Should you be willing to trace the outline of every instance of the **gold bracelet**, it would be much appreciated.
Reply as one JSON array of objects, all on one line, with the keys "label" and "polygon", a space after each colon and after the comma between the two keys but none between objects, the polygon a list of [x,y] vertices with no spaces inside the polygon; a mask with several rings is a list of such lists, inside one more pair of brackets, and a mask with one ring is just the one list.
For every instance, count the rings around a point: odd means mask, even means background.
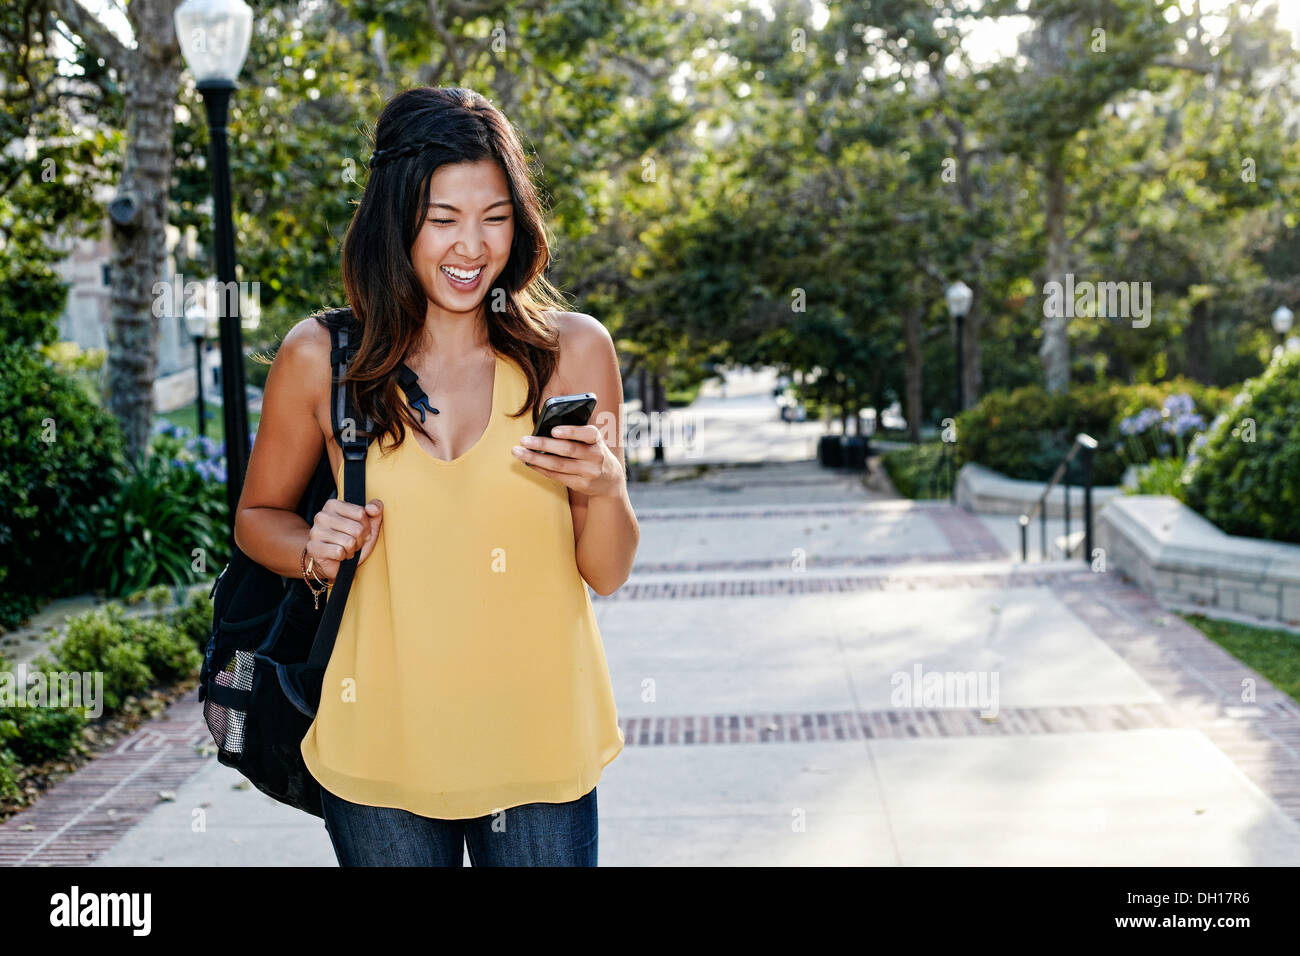
[{"label": "gold bracelet", "polygon": [[321,577],[314,565],[314,558],[308,558],[308,572],[314,581],[322,586],[327,587],[331,585],[332,581]]},{"label": "gold bracelet", "polygon": [[[315,575],[314,566],[309,570],[307,563],[307,549],[305,546],[299,560],[303,578],[312,594],[314,603],[314,609],[319,609],[319,596],[326,591],[325,584]],[[317,583],[322,585],[318,588],[313,586],[312,578],[316,578]]]}]

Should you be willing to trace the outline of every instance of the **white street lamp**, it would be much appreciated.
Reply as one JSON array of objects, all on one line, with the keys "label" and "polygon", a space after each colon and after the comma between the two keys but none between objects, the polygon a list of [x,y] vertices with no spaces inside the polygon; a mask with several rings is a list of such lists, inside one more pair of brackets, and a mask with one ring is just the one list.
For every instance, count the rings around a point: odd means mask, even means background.
[{"label": "white street lamp", "polygon": [[972,303],[973,292],[965,283],[960,280],[948,287],[945,294],[949,311],[955,317],[964,317],[968,312]]},{"label": "white street lamp", "polygon": [[1274,331],[1280,336],[1285,336],[1292,326],[1294,317],[1294,313],[1286,305],[1281,305],[1274,312],[1271,318]]},{"label": "white street lamp", "polygon": [[[210,164],[213,180],[213,223],[217,278],[225,289],[235,288],[236,272],[228,151],[227,120],[229,102],[249,48],[253,17],[252,8],[242,0],[185,0],[174,13],[175,29],[185,63],[196,79],[196,87],[203,96],[210,132]],[[220,297],[223,303],[233,298],[233,309],[218,309],[224,415],[224,431],[227,472],[226,493],[229,528],[233,537],[234,520],[250,453],[247,403],[238,295]]]},{"label": "white street lamp", "polygon": [[242,67],[249,48],[253,16],[252,8],[241,0],[186,0],[175,10],[174,19],[178,40],[184,60],[197,82],[218,81],[233,85]]}]

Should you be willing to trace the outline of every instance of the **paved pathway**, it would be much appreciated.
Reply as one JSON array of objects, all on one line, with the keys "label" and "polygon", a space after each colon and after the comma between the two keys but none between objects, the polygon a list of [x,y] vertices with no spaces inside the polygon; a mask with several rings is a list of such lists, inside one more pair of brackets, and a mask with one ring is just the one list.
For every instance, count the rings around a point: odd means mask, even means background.
[{"label": "paved pathway", "polygon": [[[1300,707],[1114,573],[1092,574],[1080,563],[1017,564],[1005,527],[940,503],[899,501],[878,484],[823,471],[810,461],[780,461],[759,467],[715,468],[692,480],[633,486],[643,537],[633,578],[615,595],[594,599],[628,745],[598,783],[601,864],[954,865],[1295,865],[1300,855]],[[334,857],[320,819],[281,807],[199,750],[209,739],[196,702],[187,699],[0,828],[0,863],[334,865]],[[955,702],[923,693],[930,675],[969,675],[986,695]]]}]

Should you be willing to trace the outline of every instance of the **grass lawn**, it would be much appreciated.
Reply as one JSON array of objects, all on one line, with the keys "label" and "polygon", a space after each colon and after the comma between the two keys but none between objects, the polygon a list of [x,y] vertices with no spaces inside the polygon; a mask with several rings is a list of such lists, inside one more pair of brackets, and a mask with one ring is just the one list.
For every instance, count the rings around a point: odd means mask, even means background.
[{"label": "grass lawn", "polygon": [[1300,703],[1300,635],[1289,631],[1213,619],[1197,614],[1180,614],[1183,618],[1232,655],[1268,679],[1273,685]]},{"label": "grass lawn", "polygon": [[[157,416],[174,424],[188,428],[192,434],[197,435],[197,402]],[[224,426],[223,407],[205,403],[205,422],[207,435],[216,441],[224,441]],[[261,414],[249,412],[249,433],[256,431]]]}]

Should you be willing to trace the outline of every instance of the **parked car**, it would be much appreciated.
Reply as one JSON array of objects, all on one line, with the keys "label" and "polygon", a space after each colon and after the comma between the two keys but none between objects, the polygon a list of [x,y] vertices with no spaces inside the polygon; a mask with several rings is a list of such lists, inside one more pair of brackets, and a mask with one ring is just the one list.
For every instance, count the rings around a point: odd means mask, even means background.
[{"label": "parked car", "polygon": [[784,392],[776,398],[779,409],[779,414],[782,421],[791,422],[801,422],[806,420],[806,410],[803,404],[788,393]]}]

